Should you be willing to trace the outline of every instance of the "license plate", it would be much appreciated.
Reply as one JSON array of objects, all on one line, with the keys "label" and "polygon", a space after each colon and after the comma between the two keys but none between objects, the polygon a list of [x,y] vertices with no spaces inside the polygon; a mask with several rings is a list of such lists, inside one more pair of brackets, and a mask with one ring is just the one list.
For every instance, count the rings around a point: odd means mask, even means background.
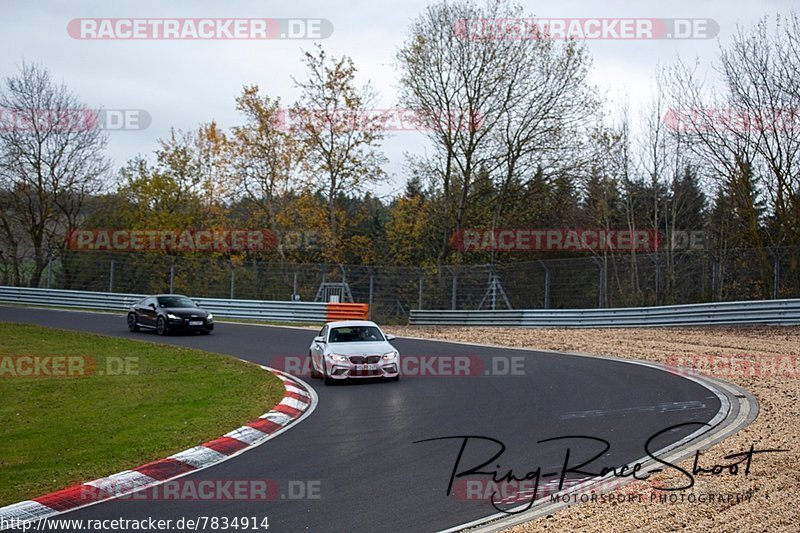
[{"label": "license plate", "polygon": [[204,322],[200,321],[189,321],[189,325],[192,326],[202,326]]},{"label": "license plate", "polygon": [[356,365],[355,366],[357,371],[373,371],[377,369],[377,365],[373,364],[358,364]]}]

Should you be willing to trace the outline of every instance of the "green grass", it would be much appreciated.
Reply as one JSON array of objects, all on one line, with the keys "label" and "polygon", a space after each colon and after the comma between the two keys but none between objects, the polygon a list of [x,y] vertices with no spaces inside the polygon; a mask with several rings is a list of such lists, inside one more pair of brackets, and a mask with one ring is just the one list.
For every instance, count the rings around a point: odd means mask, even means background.
[{"label": "green grass", "polygon": [[[13,503],[141,465],[216,438],[266,412],[280,400],[283,394],[283,385],[275,376],[257,367],[232,358],[200,351],[143,342],[28,325],[0,323],[0,506]],[[16,375],[15,367],[8,366],[13,356],[79,356],[84,363],[84,375],[65,377]],[[128,363],[129,372],[118,370],[124,360]]]}]

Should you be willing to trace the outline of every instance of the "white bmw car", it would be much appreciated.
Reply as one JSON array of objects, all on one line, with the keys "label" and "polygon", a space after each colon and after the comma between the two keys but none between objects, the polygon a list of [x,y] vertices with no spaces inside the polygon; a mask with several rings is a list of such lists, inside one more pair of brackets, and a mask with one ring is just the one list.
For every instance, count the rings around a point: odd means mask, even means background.
[{"label": "white bmw car", "polygon": [[339,321],[325,324],[310,346],[309,353],[312,378],[323,378],[326,385],[338,380],[353,378],[383,378],[395,381],[400,378],[400,353],[388,342],[395,338],[386,334],[372,321]]}]

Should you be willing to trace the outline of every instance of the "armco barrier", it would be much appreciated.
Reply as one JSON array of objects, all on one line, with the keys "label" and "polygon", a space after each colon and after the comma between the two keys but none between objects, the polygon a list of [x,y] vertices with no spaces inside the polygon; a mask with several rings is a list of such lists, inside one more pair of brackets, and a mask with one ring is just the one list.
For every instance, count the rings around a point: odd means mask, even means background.
[{"label": "armco barrier", "polygon": [[462,326],[467,325],[529,327],[570,327],[574,328],[678,326],[729,325],[756,325],[760,324],[783,325],[800,325],[800,299],[724,302],[715,303],[628,308],[562,310],[553,309],[543,310],[454,311],[450,310],[412,310],[409,322],[413,325],[445,325]]},{"label": "armco barrier", "polygon": [[[367,304],[247,300],[236,300],[205,298],[191,298],[200,305],[219,317],[252,319],[269,321],[303,323],[323,323],[331,320],[354,319],[367,319],[369,309]],[[74,308],[92,310],[125,311],[131,305],[145,296],[138,294],[89,292],[83,291],[43,289],[0,286],[0,303],[6,303]]]}]

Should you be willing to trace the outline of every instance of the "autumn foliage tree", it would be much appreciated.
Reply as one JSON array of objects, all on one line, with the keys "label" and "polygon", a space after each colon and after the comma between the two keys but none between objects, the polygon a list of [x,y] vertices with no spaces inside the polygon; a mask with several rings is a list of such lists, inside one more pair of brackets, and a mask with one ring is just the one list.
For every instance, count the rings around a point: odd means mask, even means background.
[{"label": "autumn foliage tree", "polygon": [[365,187],[381,181],[385,176],[382,166],[386,158],[378,148],[384,134],[380,118],[372,112],[376,97],[374,90],[368,84],[357,88],[355,79],[357,70],[349,57],[336,58],[328,56],[320,45],[311,52],[305,52],[303,58],[307,71],[307,78],[294,81],[302,93],[292,108],[292,133],[298,142],[298,158],[301,163],[301,170],[311,188],[322,196],[326,205],[328,225],[327,230],[331,259],[335,259],[342,239],[342,224],[347,222],[337,214],[337,203],[340,195],[351,195],[363,192]]},{"label": "autumn foliage tree", "polygon": [[300,188],[295,170],[298,158],[297,144],[286,128],[285,115],[280,100],[260,95],[258,86],[246,86],[236,101],[237,109],[244,115],[245,123],[232,128],[228,149],[233,172],[237,178],[240,193],[249,201],[247,205],[253,208],[247,222],[271,229],[276,238],[276,251],[281,259],[287,258],[283,240],[284,228],[289,227],[279,217],[291,195]]}]

